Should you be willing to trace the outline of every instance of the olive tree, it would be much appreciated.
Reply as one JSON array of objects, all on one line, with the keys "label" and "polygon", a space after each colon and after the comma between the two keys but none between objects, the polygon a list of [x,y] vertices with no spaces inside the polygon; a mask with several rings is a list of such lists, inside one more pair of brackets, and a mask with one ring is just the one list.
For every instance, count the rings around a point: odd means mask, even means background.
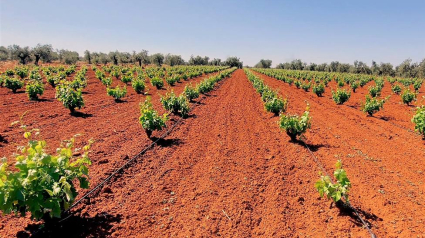
[{"label": "olive tree", "polygon": [[150,56],[150,61],[152,64],[156,64],[157,66],[161,66],[164,62],[164,55],[160,53],[157,53]]},{"label": "olive tree", "polygon": [[270,68],[272,64],[272,60],[267,60],[261,59],[260,62],[259,62],[253,67],[258,68]]},{"label": "olive tree", "polygon": [[114,65],[118,65],[119,53],[120,52],[116,51],[114,52],[110,52],[108,55],[111,60],[111,63],[112,61]]},{"label": "olive tree", "polygon": [[8,49],[6,47],[2,46],[0,46],[0,61],[5,61],[9,59],[9,53],[10,53]]},{"label": "olive tree", "polygon": [[74,51],[71,51],[62,49],[62,50],[59,51],[59,57],[60,61],[66,64],[74,64],[79,60],[79,56],[78,52]]},{"label": "olive tree", "polygon": [[90,51],[86,50],[84,53],[84,60],[89,64],[93,63],[92,62],[92,55]]},{"label": "olive tree", "polygon": [[35,58],[34,64],[37,65],[38,65],[40,59],[42,59],[44,63],[51,62],[52,58],[51,56],[53,51],[53,49],[51,45],[47,44],[45,45],[37,44],[32,50],[32,54]]},{"label": "olive tree", "polygon": [[232,67],[236,67],[241,68],[243,67],[243,62],[241,62],[239,58],[235,57],[228,57],[224,63],[224,65]]},{"label": "olive tree", "polygon": [[220,66],[222,64],[221,59],[217,58],[214,58],[213,60],[209,62],[209,65]]},{"label": "olive tree", "polygon": [[180,65],[184,65],[185,63],[185,62],[181,56],[179,55],[175,55],[167,54],[164,59],[164,63],[170,66]]},{"label": "olive tree", "polygon": [[199,56],[199,55],[195,57],[192,55],[189,60],[189,62],[188,60],[189,65],[208,65],[209,57],[206,56],[204,57]]},{"label": "olive tree", "polygon": [[138,62],[140,67],[141,66],[143,65],[141,64],[147,64],[149,63],[149,59],[148,52],[147,50],[143,50],[137,53],[134,50],[133,53],[133,57],[134,61]]},{"label": "olive tree", "polygon": [[21,47],[17,45],[11,45],[13,46],[9,46],[8,48],[11,54],[13,60],[19,60],[21,64],[25,64],[29,61],[31,54],[31,52],[28,46],[26,47]]}]

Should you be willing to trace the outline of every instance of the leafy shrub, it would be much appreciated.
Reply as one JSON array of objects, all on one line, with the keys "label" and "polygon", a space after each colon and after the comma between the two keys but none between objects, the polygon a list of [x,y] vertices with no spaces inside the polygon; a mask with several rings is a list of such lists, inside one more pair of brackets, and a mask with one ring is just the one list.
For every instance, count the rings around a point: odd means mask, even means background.
[{"label": "leafy shrub", "polygon": [[15,72],[16,72],[16,76],[17,75],[22,79],[26,78],[28,75],[28,68],[24,67],[16,67]]},{"label": "leafy shrub", "polygon": [[375,97],[380,96],[382,88],[378,86],[370,86],[369,89],[369,94],[373,97]]},{"label": "leafy shrub", "polygon": [[415,80],[413,85],[414,89],[416,92],[419,91],[420,87],[421,88],[423,81],[424,80],[418,80],[420,79],[416,80]]},{"label": "leafy shrub", "polygon": [[38,95],[42,95],[44,91],[44,85],[40,82],[36,80],[33,80],[27,84],[26,87],[26,93],[27,93],[30,100],[36,100],[38,99]]},{"label": "leafy shrub", "polygon": [[67,84],[65,82],[64,84],[60,85],[56,88],[56,98],[61,102],[62,102],[65,107],[69,109],[71,113],[75,113],[75,108],[82,108],[84,105],[84,98],[83,100],[81,89],[74,89]]},{"label": "leafy shrub", "polygon": [[10,89],[14,93],[16,93],[17,90],[22,88],[24,85],[24,83],[20,80],[18,78],[14,78],[6,77],[4,84],[6,88]]},{"label": "leafy shrub", "polygon": [[415,125],[415,131],[418,131],[423,137],[425,140],[425,106],[420,106],[422,107],[418,107],[416,112],[412,119],[412,121]]},{"label": "leafy shrub", "polygon": [[111,76],[118,78],[116,79],[119,79],[120,73],[119,71],[115,70],[110,73],[111,75]]},{"label": "leafy shrub", "polygon": [[164,85],[164,84],[163,80],[158,77],[154,77],[151,79],[151,83],[153,87],[154,86],[158,89],[162,88]]},{"label": "leafy shrub", "polygon": [[321,97],[325,91],[325,86],[322,84],[316,84],[318,85],[314,85],[313,88],[313,93],[314,93],[319,97]]},{"label": "leafy shrub", "polygon": [[338,87],[343,87],[345,84],[343,80],[339,80],[337,84],[338,84]]},{"label": "leafy shrub", "polygon": [[175,77],[173,76],[168,77],[166,78],[166,82],[171,86],[175,86],[174,85],[177,81]]},{"label": "leafy shrub", "polygon": [[59,80],[58,76],[53,75],[49,75],[48,77],[47,75],[47,82],[53,87],[57,87],[55,86],[59,83],[60,79]]},{"label": "leafy shrub", "polygon": [[392,87],[392,91],[396,94],[400,94],[402,89],[401,88],[397,83],[396,85],[395,85]]},{"label": "leafy shrub", "polygon": [[166,93],[166,95],[160,99],[161,102],[166,110],[173,112],[175,114],[179,114],[183,117],[187,117],[189,110],[189,102],[187,98],[183,94],[178,97],[175,95],[173,91],[169,92],[171,93]]},{"label": "leafy shrub", "polygon": [[105,77],[101,79],[102,84],[108,87],[112,85],[113,79],[112,81],[112,77]]},{"label": "leafy shrub", "polygon": [[195,88],[190,85],[186,85],[184,89],[184,94],[189,101],[193,101],[195,99],[199,97],[199,93],[198,88]]},{"label": "leafy shrub", "polygon": [[197,86],[198,90],[200,93],[205,94],[213,90],[214,86],[214,82],[209,80],[205,80],[203,81]]},{"label": "leafy shrub", "polygon": [[339,89],[335,92],[332,91],[332,97],[336,104],[341,105],[345,103],[350,98],[351,94],[352,93],[348,92],[344,89]]},{"label": "leafy shrub", "polygon": [[135,91],[139,94],[145,90],[145,83],[144,81],[139,79],[139,78],[132,80],[132,86]]},{"label": "leafy shrub", "polygon": [[359,81],[353,81],[352,83],[351,81],[350,87],[351,87],[353,92],[357,91],[356,90],[360,85]]},{"label": "leafy shrub", "polygon": [[362,111],[367,113],[371,116],[383,108],[383,104],[385,103],[387,99],[380,100],[375,98],[370,98],[370,96],[368,95],[366,95],[366,100],[363,106],[362,107]]},{"label": "leafy shrub", "polygon": [[130,75],[128,74],[126,74],[122,76],[121,81],[126,84],[130,82],[132,82],[133,78],[133,77],[130,73]]},{"label": "leafy shrub", "polygon": [[287,98],[283,100],[282,98],[274,97],[267,100],[264,105],[266,110],[266,111],[271,112],[277,115],[282,112],[285,112],[287,108],[288,102]]},{"label": "leafy shrub", "polygon": [[410,89],[405,89],[402,94],[401,96],[402,100],[403,103],[408,105],[413,101],[416,99],[416,94],[410,91]]},{"label": "leafy shrub", "polygon": [[150,97],[149,98],[148,96],[144,102],[140,104],[141,116],[139,117],[139,121],[149,138],[150,138],[153,131],[157,130],[161,130],[161,129],[166,127],[166,122],[168,119],[168,114],[164,114],[163,116],[159,116],[157,112],[158,111],[155,111],[151,102]]},{"label": "leafy shrub", "polygon": [[25,129],[24,137],[29,140],[27,146],[23,146],[19,152],[15,157],[16,161],[13,168],[10,167],[5,157],[0,166],[0,209],[5,214],[13,213],[25,216],[27,211],[31,213],[31,218],[39,220],[48,215],[52,217],[60,218],[63,211],[68,209],[78,194],[76,189],[75,180],[79,181],[79,186],[86,189],[89,187],[88,166],[91,162],[88,156],[88,151],[93,141],[89,141],[89,144],[84,147],[81,157],[74,156],[74,152],[81,150],[77,149],[73,151],[75,139],[74,137],[67,141],[65,145],[57,149],[55,154],[50,154],[44,149],[48,146],[45,141],[32,139],[32,133],[39,130],[28,131],[24,125],[21,126]]},{"label": "leafy shrub", "polygon": [[309,106],[307,106],[306,110],[300,118],[298,115],[289,115],[281,114],[279,123],[280,127],[280,128],[284,129],[293,142],[294,141],[295,141],[297,136],[300,136],[308,130],[311,126],[311,118],[309,115]]},{"label": "leafy shrub", "polygon": [[294,83],[297,88],[299,89],[301,87],[302,83],[298,80],[297,79]]},{"label": "leafy shrub", "polygon": [[115,99],[115,101],[120,101],[120,99],[124,97],[127,93],[127,90],[125,85],[123,88],[121,88],[118,86],[114,88],[107,88],[107,94]]},{"label": "leafy shrub", "polygon": [[311,86],[311,83],[303,83],[301,86],[301,87],[304,91],[308,92]]},{"label": "leafy shrub", "polygon": [[339,202],[343,198],[348,204],[349,200],[348,195],[351,184],[347,176],[345,171],[342,166],[342,163],[339,159],[336,165],[336,169],[334,172],[334,176],[336,180],[336,184],[332,183],[330,176],[324,176],[322,175],[320,179],[315,183],[315,187],[319,193],[321,197],[326,195],[328,199],[332,199],[336,202]]}]

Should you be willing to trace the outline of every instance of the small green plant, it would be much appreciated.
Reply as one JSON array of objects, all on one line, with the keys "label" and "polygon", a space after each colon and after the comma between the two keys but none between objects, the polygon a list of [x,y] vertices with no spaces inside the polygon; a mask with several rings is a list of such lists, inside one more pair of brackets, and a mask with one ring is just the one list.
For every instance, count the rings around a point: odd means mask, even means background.
[{"label": "small green plant", "polygon": [[302,81],[296,80],[294,83],[294,84],[298,89],[301,88],[302,83],[300,82]]},{"label": "small green plant", "polygon": [[146,133],[149,138],[150,138],[153,131],[157,130],[161,130],[161,129],[166,127],[166,122],[168,119],[168,114],[164,114],[161,116],[159,116],[157,111],[153,108],[150,97],[147,97],[145,101],[142,103],[140,103],[141,116],[139,117],[139,121]]},{"label": "small green plant", "polygon": [[394,93],[398,95],[399,94],[400,94],[402,90],[400,86],[401,85],[395,84],[397,85],[392,86],[392,88],[391,88]]},{"label": "small green plant", "polygon": [[423,137],[425,140],[425,106],[417,107],[417,108],[416,112],[412,119],[412,121],[415,125],[415,131],[419,132]]},{"label": "small green plant", "polygon": [[197,88],[192,87],[192,85],[186,85],[184,89],[184,94],[187,98],[189,101],[193,101],[195,99],[199,97],[199,92]]},{"label": "small green plant", "polygon": [[334,202],[340,202],[342,197],[349,204],[349,199],[348,194],[351,187],[351,184],[348,178],[345,170],[343,168],[342,163],[339,159],[336,164],[336,169],[334,172],[334,176],[336,180],[336,183],[333,183],[330,177],[321,175],[320,179],[314,185],[321,197],[327,196],[328,199],[333,199]]},{"label": "small green plant", "polygon": [[56,87],[60,80],[58,76],[52,75],[48,75],[47,77],[47,81],[52,87]]},{"label": "small green plant", "polygon": [[345,89],[337,89],[337,91],[336,92],[332,91],[332,97],[336,104],[341,105],[348,101],[351,95],[351,93],[346,91]]},{"label": "small green plant", "polygon": [[266,111],[274,113],[276,115],[277,115],[282,112],[283,114],[286,110],[288,105],[288,101],[289,100],[276,97],[275,97],[268,99],[264,104]]},{"label": "small green plant", "polygon": [[126,74],[122,76],[121,81],[126,84],[132,82],[133,78],[134,77],[130,74]]},{"label": "small green plant", "polygon": [[166,93],[166,95],[160,99],[161,102],[165,109],[174,113],[175,114],[179,114],[183,117],[187,116],[190,109],[189,108],[189,102],[187,98],[183,94],[178,97],[175,95],[173,91],[169,92],[171,93]]},{"label": "small green plant", "polygon": [[415,80],[413,84],[413,85],[415,92],[418,92],[422,85],[423,81],[424,80],[418,80],[420,79],[416,80]]},{"label": "small green plant", "polygon": [[360,85],[359,81],[354,81],[350,83],[350,87],[351,87],[353,92],[357,91],[356,90]]},{"label": "small green plant", "polygon": [[118,86],[114,88],[107,88],[107,94],[115,99],[115,101],[120,101],[127,93],[127,89],[125,85],[123,88],[121,88]]},{"label": "small green plant", "polygon": [[376,98],[372,98],[368,95],[366,95],[366,100],[364,104],[362,106],[362,111],[367,113],[371,116],[382,109],[384,104],[388,98],[380,100]]},{"label": "small green plant", "polygon": [[281,129],[284,129],[289,137],[290,137],[292,141],[296,140],[297,136],[300,136],[306,132],[311,126],[311,118],[309,115],[309,106],[307,106],[306,110],[301,117],[297,115],[289,115],[281,114],[279,124]]},{"label": "small green plant", "polygon": [[319,97],[321,97],[325,91],[325,87],[324,84],[316,84],[318,85],[314,85],[313,88],[313,93],[314,93]]},{"label": "small green plant", "polygon": [[30,100],[37,100],[39,95],[42,95],[44,92],[44,86],[41,82],[36,80],[33,80],[27,84],[26,87],[26,93],[27,93]]},{"label": "small green plant", "polygon": [[168,77],[165,79],[167,83],[171,86],[174,86],[177,81],[176,78],[177,77],[171,76],[169,77]]},{"label": "small green plant", "polygon": [[[93,142],[92,140],[82,149],[74,149],[75,136],[63,144],[57,149],[55,154],[50,154],[44,149],[48,147],[45,141],[33,139],[33,133],[35,136],[39,133],[37,129],[28,130],[26,126],[21,123],[21,127],[24,131],[24,136],[28,141],[28,145],[20,147],[19,153],[15,155],[15,160],[14,167],[10,166],[6,158],[2,159],[0,167],[0,210],[5,214],[15,213],[25,217],[26,212],[30,212],[32,219],[40,220],[47,216],[60,218],[63,212],[69,208],[78,194],[76,183],[77,179],[80,188],[87,189],[89,186],[88,166],[91,162],[88,156],[88,151]],[[79,158],[75,155],[78,150]]]},{"label": "small green plant", "polygon": [[302,89],[306,92],[308,92],[311,86],[311,83],[303,83],[301,86]]},{"label": "small green plant", "polygon": [[65,83],[60,85],[56,88],[56,97],[58,101],[62,102],[65,107],[69,109],[71,113],[75,113],[75,108],[82,108],[84,105],[84,98],[83,100],[81,89],[76,90],[69,86],[69,85]]},{"label": "small green plant", "polygon": [[141,93],[145,90],[145,83],[144,81],[139,79],[139,78],[132,80],[132,85],[133,89],[137,92],[136,93],[140,94]]},{"label": "small green plant", "polygon": [[369,89],[369,94],[373,97],[375,97],[380,96],[382,88],[377,85],[378,86],[370,86]]},{"label": "small green plant", "polygon": [[6,77],[4,84],[6,88],[10,89],[14,93],[16,93],[17,90],[22,88],[24,85],[24,83],[20,80],[18,78],[14,78]]},{"label": "small green plant", "polygon": [[113,79],[112,81],[112,77],[103,77],[101,80],[102,84],[108,87],[112,85]]},{"label": "small green plant", "polygon": [[163,80],[158,77],[154,77],[151,79],[151,83],[153,87],[154,85],[157,89],[161,89],[164,85],[164,84]]},{"label": "small green plant", "polygon": [[338,88],[339,86],[340,88],[344,86],[345,84],[343,80],[339,80],[337,84],[338,84]]},{"label": "small green plant", "polygon": [[410,103],[416,99],[416,95],[415,93],[410,91],[410,89],[405,89],[402,94],[401,96],[402,100],[403,103],[409,105],[410,105]]}]

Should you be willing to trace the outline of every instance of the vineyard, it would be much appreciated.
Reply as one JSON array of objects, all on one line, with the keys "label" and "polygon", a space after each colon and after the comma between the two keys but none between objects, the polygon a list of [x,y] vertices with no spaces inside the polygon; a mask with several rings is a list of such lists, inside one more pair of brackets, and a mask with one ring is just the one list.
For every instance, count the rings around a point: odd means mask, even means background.
[{"label": "vineyard", "polygon": [[2,159],[0,170],[0,237],[211,237],[215,236],[234,237],[416,237],[425,234],[424,184],[425,92],[422,78],[382,76],[364,74],[221,66],[163,66],[127,64],[79,64],[68,65],[57,64],[31,65],[3,65],[0,71],[0,152]]}]

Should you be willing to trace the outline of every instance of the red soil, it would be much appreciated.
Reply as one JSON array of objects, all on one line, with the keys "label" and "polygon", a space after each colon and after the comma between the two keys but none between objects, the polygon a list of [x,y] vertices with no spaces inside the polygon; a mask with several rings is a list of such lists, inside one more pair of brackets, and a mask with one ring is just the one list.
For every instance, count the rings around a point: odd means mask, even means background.
[{"label": "red soil", "polygon": [[[319,169],[307,149],[299,144],[290,142],[288,136],[280,130],[276,122],[278,118],[264,111],[262,100],[241,70],[237,70],[230,79],[225,79],[217,89],[192,111],[190,116],[153,150],[149,151],[133,165],[104,188],[99,196],[75,208],[76,214],[63,223],[61,227],[43,236],[92,237],[170,237],[208,237],[212,236],[241,237],[259,236],[272,237],[310,236],[315,237],[368,236],[368,232],[360,226],[353,216],[336,208],[331,202],[320,198],[313,185],[318,178]],[[306,133],[307,142],[328,172],[332,173],[336,159],[342,159],[353,186],[350,196],[352,205],[362,211],[365,219],[372,224],[373,231],[380,237],[406,237],[425,234],[423,204],[424,193],[422,169],[425,163],[422,159],[424,152],[421,137],[376,117],[368,117],[356,108],[335,105],[330,98],[330,90],[321,98],[274,79],[261,75],[266,83],[290,99],[289,113],[302,113],[308,100],[311,106],[312,129]],[[22,132],[7,125],[25,110],[32,109],[26,118],[30,127],[39,128],[52,149],[58,147],[58,142],[80,132],[84,134],[79,140],[80,144],[90,138],[96,139],[91,156],[94,164],[89,168],[93,187],[107,174],[144,148],[149,141],[138,123],[138,104],[144,96],[138,95],[130,88],[125,103],[116,104],[90,70],[86,98],[87,106],[80,111],[92,117],[72,117],[60,103],[54,100],[54,89],[48,90],[42,97],[51,101],[29,102],[25,94],[13,94],[0,88],[0,96],[3,100],[0,131],[7,142],[0,143],[0,153],[10,155],[16,145],[23,142]],[[38,227],[27,218],[5,216],[0,219],[0,237],[24,236]],[[156,109],[160,109],[158,92],[151,87],[150,91]],[[406,122],[397,112],[391,112],[390,116]],[[183,84],[177,84],[174,89],[177,94],[183,90]]]}]

